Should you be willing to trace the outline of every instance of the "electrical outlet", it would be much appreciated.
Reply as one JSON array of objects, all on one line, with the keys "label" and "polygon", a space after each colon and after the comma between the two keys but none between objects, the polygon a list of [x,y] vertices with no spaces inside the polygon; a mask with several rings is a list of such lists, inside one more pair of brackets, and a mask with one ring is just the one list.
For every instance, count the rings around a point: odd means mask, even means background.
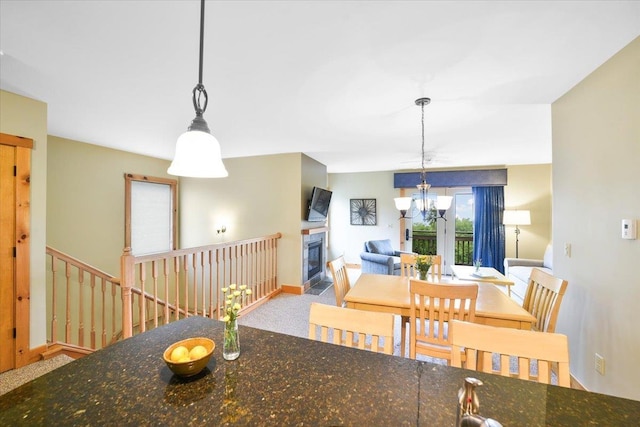
[{"label": "electrical outlet", "polygon": [[595,370],[602,375],[605,375],[605,362],[604,357],[600,355],[597,353],[595,353]]},{"label": "electrical outlet", "polygon": [[567,257],[571,257],[571,244],[569,243],[565,243],[564,246],[564,255]]}]

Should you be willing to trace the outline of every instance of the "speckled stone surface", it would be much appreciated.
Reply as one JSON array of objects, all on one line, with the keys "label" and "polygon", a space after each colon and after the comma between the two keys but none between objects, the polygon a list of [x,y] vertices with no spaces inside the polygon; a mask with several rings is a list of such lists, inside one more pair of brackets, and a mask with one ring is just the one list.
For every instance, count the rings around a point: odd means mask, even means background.
[{"label": "speckled stone surface", "polygon": [[[482,415],[497,419],[505,426],[522,426],[627,425],[640,419],[640,402],[478,373],[396,357],[341,347],[247,327],[240,327],[241,355],[237,361],[224,361],[220,345],[224,324],[206,318],[192,317],[151,331],[121,342],[57,369],[0,397],[0,425],[174,425],[373,426],[452,426],[455,422],[456,396],[465,376],[475,376],[485,382],[479,390]],[[217,344],[212,359],[202,373],[190,379],[175,378],[162,359],[162,353],[172,342],[195,336],[211,337]]]}]

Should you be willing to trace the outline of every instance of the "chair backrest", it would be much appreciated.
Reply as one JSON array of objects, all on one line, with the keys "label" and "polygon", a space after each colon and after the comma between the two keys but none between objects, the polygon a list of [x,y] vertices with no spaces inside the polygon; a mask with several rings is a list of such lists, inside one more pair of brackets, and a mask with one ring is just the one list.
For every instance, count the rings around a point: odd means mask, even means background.
[{"label": "chair backrest", "polygon": [[[400,254],[401,264],[401,276],[413,278],[417,277],[417,269],[415,268],[416,258],[416,254],[402,253]],[[442,257],[439,255],[427,255],[431,261],[430,278],[433,280],[441,281],[442,275]]]},{"label": "chair backrest", "polygon": [[477,283],[466,283],[462,284],[456,283],[446,284],[410,279],[411,320],[410,345],[410,358],[415,359],[417,354],[422,354],[451,361],[451,353],[449,339],[447,331],[449,321],[455,319],[470,321],[474,321],[478,288]]},{"label": "chair backrest", "polygon": [[335,296],[336,300],[336,305],[340,307],[344,306],[344,297],[351,287],[348,275],[346,264],[342,255],[334,260],[329,262],[329,268],[333,278]]},{"label": "chair backrest", "polygon": [[530,275],[529,284],[523,302],[523,307],[537,319],[534,329],[544,332],[555,332],[556,323],[562,299],[565,293],[568,282],[567,281],[556,277],[538,268],[533,268]]},{"label": "chair backrest", "polygon": [[437,278],[438,281],[441,281],[442,275],[442,259],[441,255],[428,255],[431,259],[431,264],[432,266],[430,270],[431,279],[434,280]]},{"label": "chair backrest", "polygon": [[[554,366],[557,371],[558,385],[570,388],[569,353],[567,335],[482,325],[468,322],[452,321],[449,327],[451,342],[452,366],[535,381],[551,384],[551,373]],[[517,364],[518,372],[511,372],[511,363]],[[532,365],[538,369],[531,370]],[[464,366],[462,359],[464,351]]]},{"label": "chair backrest", "polygon": [[400,273],[401,277],[410,278],[408,277],[415,278],[417,273],[416,272],[415,264],[416,260],[416,254],[410,253],[400,253],[400,262],[401,268]]},{"label": "chair backrest", "polygon": [[360,310],[333,306],[317,303],[312,303],[310,308],[309,325],[309,338],[312,339],[335,344],[389,354],[393,354],[394,314]]}]

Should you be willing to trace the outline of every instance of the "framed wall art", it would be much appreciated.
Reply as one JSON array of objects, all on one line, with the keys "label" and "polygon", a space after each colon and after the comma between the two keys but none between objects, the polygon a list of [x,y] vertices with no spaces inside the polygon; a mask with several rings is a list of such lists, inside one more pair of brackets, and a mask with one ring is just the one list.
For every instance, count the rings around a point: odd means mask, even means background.
[{"label": "framed wall art", "polygon": [[376,203],[376,199],[350,199],[350,225],[364,225],[373,226],[377,224]]}]

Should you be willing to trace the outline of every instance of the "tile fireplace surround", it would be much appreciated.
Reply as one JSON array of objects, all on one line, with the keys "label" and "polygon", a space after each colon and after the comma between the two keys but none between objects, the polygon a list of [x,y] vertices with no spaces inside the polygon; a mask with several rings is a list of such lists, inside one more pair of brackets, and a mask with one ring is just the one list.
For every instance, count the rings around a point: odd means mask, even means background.
[{"label": "tile fireplace surround", "polygon": [[[315,284],[320,282],[325,279],[327,275],[326,270],[327,256],[326,239],[328,227],[317,227],[319,228],[306,229],[302,230],[303,243],[302,248],[302,258],[303,262],[302,267],[302,283],[305,291]],[[316,243],[320,243],[320,261],[320,271],[315,274],[311,277],[309,277],[309,246]]]}]

